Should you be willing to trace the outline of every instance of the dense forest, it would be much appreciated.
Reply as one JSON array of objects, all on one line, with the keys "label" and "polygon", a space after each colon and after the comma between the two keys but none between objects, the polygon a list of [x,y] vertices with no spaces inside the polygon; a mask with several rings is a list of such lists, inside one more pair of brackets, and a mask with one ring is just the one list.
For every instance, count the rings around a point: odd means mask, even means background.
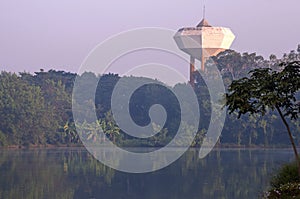
[{"label": "dense forest", "polygon": [[[158,84],[149,84],[138,89],[132,96],[129,107],[132,118],[136,124],[143,126],[150,122],[148,114],[150,107],[154,104],[160,104],[165,108],[168,117],[164,126],[158,135],[145,139],[137,139],[126,134],[115,124],[111,110],[111,97],[114,87],[121,78],[116,74],[97,74],[86,72],[80,75],[69,72],[51,70],[47,71],[41,70],[32,74],[24,72],[18,74],[2,71],[0,75],[0,146],[12,146],[19,147],[55,145],[59,146],[74,145],[82,145],[76,130],[72,114],[72,96],[75,77],[84,82],[83,86],[90,87],[92,82],[99,82],[96,90],[95,103],[95,108],[98,119],[99,126],[106,131],[106,137],[121,146],[153,146],[158,147],[163,146],[169,142],[177,131],[180,119],[178,102],[173,94],[165,87]],[[261,146],[268,147],[289,145],[289,141],[279,116],[270,110],[264,117],[247,115],[237,120],[235,115],[227,115],[225,125],[218,143],[221,146]],[[281,59],[272,54],[268,60],[254,53],[241,53],[231,50],[224,51],[206,63],[208,68],[212,61],[216,64],[222,75],[225,87],[228,87],[233,80],[247,76],[249,72],[254,69],[265,67],[281,70],[280,63],[289,61],[300,60],[300,44],[297,50],[286,53]],[[196,84],[194,89],[199,102],[201,118],[197,135],[192,146],[200,146],[207,129],[210,118],[211,106],[209,102],[209,94],[204,82],[199,74],[195,73]],[[93,132],[87,123],[83,123],[81,127],[89,133],[88,139],[96,139],[97,131]],[[298,120],[289,122],[293,132],[300,132],[300,124]],[[187,85],[182,83],[173,87],[183,87]],[[300,143],[299,135],[295,134],[296,140]],[[127,77],[133,79],[137,79],[140,77]],[[80,93],[84,97],[86,93]]]}]

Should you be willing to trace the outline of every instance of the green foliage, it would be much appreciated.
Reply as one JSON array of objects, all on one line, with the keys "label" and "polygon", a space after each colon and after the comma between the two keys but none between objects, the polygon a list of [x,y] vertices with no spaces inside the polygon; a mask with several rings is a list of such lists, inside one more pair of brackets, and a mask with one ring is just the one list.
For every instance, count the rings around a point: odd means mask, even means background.
[{"label": "green foliage", "polygon": [[287,183],[282,185],[278,188],[272,189],[265,193],[264,198],[267,199],[300,199],[300,183]]},{"label": "green foliage", "polygon": [[80,139],[77,133],[76,128],[74,123],[72,123],[68,122],[64,125],[63,130],[61,133],[61,137],[60,141],[65,144],[72,143],[80,143]]},{"label": "green foliage", "polygon": [[277,189],[281,187],[283,185],[289,183],[300,183],[300,178],[298,175],[298,167],[296,163],[289,163],[291,164],[287,164],[281,167],[277,173],[272,179],[271,181],[271,185],[273,189]]},{"label": "green foliage", "polygon": [[2,72],[0,75],[0,95],[1,99],[0,106],[0,114],[1,118],[0,123],[1,139],[3,144],[23,146],[38,145],[52,144],[58,141],[60,141],[55,138],[59,128],[59,124],[63,121],[63,114],[66,110],[64,103],[70,103],[70,99],[67,94],[63,94],[64,90],[61,84],[52,81],[47,79],[40,80],[36,82],[36,78],[28,74],[23,73],[20,77],[12,73]]},{"label": "green foliage", "polygon": [[1,97],[0,108],[1,121],[0,122],[0,129],[6,136],[9,144],[23,145],[38,144],[45,144],[44,136],[46,128],[50,128],[47,121],[49,121],[46,114],[44,114],[46,110],[42,93],[40,88],[36,86],[32,86],[27,83],[14,74],[3,72],[0,76],[0,93]]},{"label": "green foliage", "polygon": [[283,70],[278,72],[268,68],[264,68],[256,69],[250,72],[250,78],[245,77],[241,79],[232,82],[229,88],[229,93],[225,95],[227,100],[226,104],[231,113],[237,110],[240,116],[247,113],[253,114],[256,113],[260,113],[264,116],[267,111],[267,108],[274,110],[279,108],[283,109],[285,116],[289,116],[293,119],[297,119],[300,112],[299,104],[296,98],[296,94],[300,89],[300,64],[299,60],[294,62],[286,63],[282,63]]},{"label": "green foliage", "polygon": [[296,160],[298,161],[299,175],[300,177],[300,163],[294,137],[291,131],[290,126],[285,117],[290,117],[292,121],[297,119],[300,112],[300,104],[296,96],[300,89],[300,61],[294,61],[290,62],[284,62],[280,64],[283,68],[281,71],[276,71],[269,68],[261,68],[250,71],[250,78],[245,77],[241,79],[233,81],[229,87],[228,92],[226,95],[226,104],[229,110],[229,113],[238,112],[238,117],[247,113],[250,113],[250,115],[257,114],[265,115],[268,109],[275,110],[279,113],[281,119],[288,132],[289,138],[295,154]]},{"label": "green foliage", "polygon": [[300,198],[300,178],[298,174],[298,166],[296,162],[292,162],[294,163],[287,164],[282,166],[272,178],[271,181],[271,188],[264,194],[264,198],[269,199],[293,198]]},{"label": "green foliage", "polygon": [[[84,103],[92,103],[95,97],[95,104],[89,104],[95,106],[97,115],[102,127],[107,131],[107,137],[120,144],[135,143],[140,143],[144,146],[160,146],[169,142],[174,136],[178,129],[180,121],[180,108],[177,101],[168,88],[157,85],[146,85],[140,88],[133,94],[129,107],[133,121],[142,126],[150,124],[149,109],[153,104],[160,104],[165,108],[168,115],[166,123],[162,128],[163,130],[151,139],[138,140],[125,134],[115,123],[112,115],[107,116],[111,109],[111,97],[114,87],[120,78],[117,74],[109,74],[97,75],[87,71],[81,75],[62,71],[51,70],[47,71],[42,70],[33,74],[25,73],[16,74],[4,72],[0,73],[0,132],[0,145],[15,145],[22,146],[55,144],[59,145],[80,144],[80,140],[75,128],[72,113],[71,100],[74,81],[76,77],[81,81],[86,91],[92,87],[99,81],[96,91],[96,96],[88,96],[86,92],[77,93]],[[227,117],[219,144],[244,146],[261,145],[265,146],[286,145],[289,141],[283,133],[284,127],[280,122],[280,115],[270,109],[277,101],[282,109],[284,115],[294,119],[289,124],[293,132],[299,132],[299,123],[297,119],[300,107],[298,102],[299,94],[294,95],[299,85],[299,69],[297,65],[300,55],[300,51],[294,51],[280,59],[272,55],[270,60],[266,60],[254,53],[239,53],[231,50],[227,50],[212,58],[221,72],[225,84],[229,86],[233,82],[231,88],[241,90],[234,94],[235,101],[232,108],[241,106]],[[195,92],[198,98],[200,111],[200,118],[198,132],[192,146],[200,146],[211,118],[211,107],[209,93],[204,81],[199,74],[194,74],[197,81],[195,85]],[[249,112],[257,114],[258,110],[265,114],[262,118],[258,113],[255,117],[246,114],[236,121],[236,114]],[[260,87],[256,87],[257,82],[249,80],[251,76],[264,82]],[[269,83],[274,79],[285,82],[279,85]],[[265,94],[256,99],[252,97],[259,92],[264,92]],[[195,110],[187,103],[183,108],[190,111]],[[174,89],[185,87],[187,84],[176,84]],[[283,61],[287,63],[280,68],[279,63]],[[259,100],[264,100],[268,106],[261,104]],[[127,85],[123,85],[125,90],[129,89]],[[295,133],[296,142],[300,141]],[[192,127],[186,126],[187,132]],[[241,105],[245,102],[252,102],[249,104]],[[244,87],[244,82],[249,85]],[[91,133],[90,139],[94,139]],[[242,80],[233,81],[238,78]],[[136,77],[126,77],[136,79]],[[269,67],[263,69],[260,67]]]}]

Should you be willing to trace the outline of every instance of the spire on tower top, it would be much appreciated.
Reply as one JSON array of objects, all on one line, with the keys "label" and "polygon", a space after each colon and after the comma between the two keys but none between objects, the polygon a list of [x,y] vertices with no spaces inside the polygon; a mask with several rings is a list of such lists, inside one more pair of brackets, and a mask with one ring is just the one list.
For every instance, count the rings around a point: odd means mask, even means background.
[{"label": "spire on tower top", "polygon": [[199,27],[212,27],[205,18],[206,12],[205,14],[206,8],[204,3],[203,10],[203,18],[201,22],[196,26]]},{"label": "spire on tower top", "polygon": [[212,27],[204,17],[201,22],[196,26],[198,27]]}]

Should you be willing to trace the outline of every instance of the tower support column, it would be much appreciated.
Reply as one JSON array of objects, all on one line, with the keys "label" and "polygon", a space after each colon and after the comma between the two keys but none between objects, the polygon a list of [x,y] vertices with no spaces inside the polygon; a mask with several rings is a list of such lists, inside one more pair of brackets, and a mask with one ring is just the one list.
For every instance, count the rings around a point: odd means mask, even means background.
[{"label": "tower support column", "polygon": [[204,71],[205,71],[205,63],[206,59],[205,58],[203,49],[202,48],[202,52],[201,55],[202,53],[201,58],[201,70]]},{"label": "tower support column", "polygon": [[191,56],[190,59],[190,83],[193,88],[194,88],[195,82],[194,76],[195,68],[195,58]]}]

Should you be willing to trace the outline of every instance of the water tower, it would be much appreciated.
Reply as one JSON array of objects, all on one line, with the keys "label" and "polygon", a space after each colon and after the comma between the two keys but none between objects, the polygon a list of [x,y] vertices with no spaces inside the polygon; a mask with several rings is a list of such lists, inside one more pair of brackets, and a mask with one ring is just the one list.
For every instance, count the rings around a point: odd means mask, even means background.
[{"label": "water tower", "polygon": [[194,79],[193,74],[195,71],[195,59],[201,61],[201,70],[205,71],[205,60],[211,56],[216,56],[217,54],[230,48],[231,45],[235,38],[235,36],[229,28],[221,27],[212,27],[204,17],[203,20],[195,27],[188,27],[180,29],[175,35],[174,38],[179,48],[186,53],[190,55],[190,82],[193,87],[194,85]]}]

